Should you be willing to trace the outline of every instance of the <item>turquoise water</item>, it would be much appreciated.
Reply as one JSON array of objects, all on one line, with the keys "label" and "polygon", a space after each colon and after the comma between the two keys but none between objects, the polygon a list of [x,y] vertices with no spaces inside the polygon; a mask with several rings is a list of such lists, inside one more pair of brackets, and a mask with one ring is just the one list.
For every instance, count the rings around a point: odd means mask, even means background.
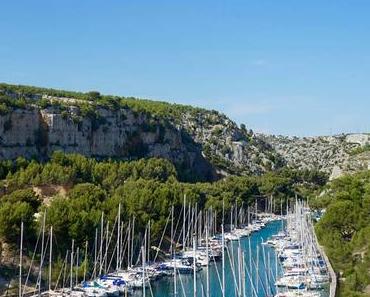
[{"label": "turquoise water", "polygon": [[[264,245],[265,255],[265,265],[263,258],[263,247],[260,242],[267,240],[271,235],[278,233],[282,227],[281,221],[275,221],[266,225],[266,227],[258,232],[254,232],[250,237],[242,238],[240,242],[241,248],[244,254],[246,270],[245,275],[245,280],[246,296],[255,296],[255,292],[259,297],[272,296],[275,292],[274,285],[276,274],[281,275],[281,269],[279,260],[276,266],[274,249]],[[230,259],[226,252],[225,257],[225,297],[234,297],[239,296],[236,289],[239,285],[237,259],[239,242],[236,241],[228,243]],[[213,297],[222,297],[221,285],[220,284],[222,277],[222,264],[220,260],[219,262],[211,264],[209,268],[210,284],[210,295]],[[174,289],[173,277],[166,277],[151,284],[152,292],[154,297],[158,297],[175,296]],[[182,275],[177,276],[177,297],[193,297],[193,275]],[[206,267],[203,270],[197,273],[197,297],[206,296]],[[231,264],[230,258],[233,253],[234,257],[234,274]],[[143,296],[140,290],[134,293],[135,297]],[[149,288],[147,288],[146,296],[152,296]],[[259,256],[257,260],[257,245],[259,248]],[[257,265],[259,277],[257,286]],[[251,253],[249,251],[249,242],[250,240]],[[250,261],[249,253],[252,257],[253,261]],[[252,268],[250,270],[250,263]],[[270,267],[270,269],[265,268]]]}]

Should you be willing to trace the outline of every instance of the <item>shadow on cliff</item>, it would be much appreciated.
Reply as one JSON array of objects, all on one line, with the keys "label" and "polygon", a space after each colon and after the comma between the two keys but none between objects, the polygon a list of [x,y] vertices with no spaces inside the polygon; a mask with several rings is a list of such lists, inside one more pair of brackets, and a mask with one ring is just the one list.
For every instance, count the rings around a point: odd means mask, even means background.
[{"label": "shadow on cliff", "polygon": [[193,138],[183,129],[180,130],[182,140],[188,151],[189,157],[186,161],[181,164],[175,164],[178,174],[180,180],[189,182],[210,181],[215,181],[221,177],[217,174],[215,166],[208,160],[203,156],[202,151],[202,145],[194,142]]}]

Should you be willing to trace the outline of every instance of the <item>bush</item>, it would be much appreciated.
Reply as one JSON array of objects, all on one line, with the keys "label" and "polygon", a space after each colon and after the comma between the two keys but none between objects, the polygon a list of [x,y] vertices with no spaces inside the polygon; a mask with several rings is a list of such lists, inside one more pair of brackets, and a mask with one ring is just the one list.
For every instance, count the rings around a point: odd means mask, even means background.
[{"label": "bush", "polygon": [[0,113],[1,115],[5,115],[9,113],[10,112],[10,108],[4,103],[0,103]]},{"label": "bush", "polygon": [[10,243],[15,243],[19,239],[20,233],[21,222],[23,222],[25,229],[24,236],[26,240],[33,237],[34,225],[34,220],[33,218],[34,214],[34,210],[31,205],[26,202],[16,202],[14,203],[10,202],[6,202],[1,204],[0,209],[0,236]]},{"label": "bush", "polygon": [[[328,209],[316,226],[317,234],[320,241],[324,246],[335,270],[343,273],[343,284],[341,284],[341,294],[347,294],[354,296],[362,291],[366,286],[370,284],[370,274],[368,270],[370,266],[370,250],[369,246],[370,242],[370,171],[366,171],[357,174],[340,178],[335,180],[329,185],[325,195],[315,199],[315,204]],[[363,259],[361,255],[365,255]]]}]

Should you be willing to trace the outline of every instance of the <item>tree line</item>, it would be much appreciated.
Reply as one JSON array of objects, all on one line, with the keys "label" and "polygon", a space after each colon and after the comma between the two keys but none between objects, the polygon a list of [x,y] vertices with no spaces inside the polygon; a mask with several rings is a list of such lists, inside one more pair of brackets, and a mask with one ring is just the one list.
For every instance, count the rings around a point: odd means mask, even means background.
[{"label": "tree line", "polygon": [[362,293],[370,284],[370,273],[369,269],[370,265],[370,170],[357,173],[357,174],[344,176],[331,182],[325,187],[322,195],[311,201],[311,206],[320,209],[325,209],[325,213],[316,226],[316,232],[319,240],[324,246],[328,256],[332,262],[334,270],[338,272],[339,282],[339,296],[366,296]]}]

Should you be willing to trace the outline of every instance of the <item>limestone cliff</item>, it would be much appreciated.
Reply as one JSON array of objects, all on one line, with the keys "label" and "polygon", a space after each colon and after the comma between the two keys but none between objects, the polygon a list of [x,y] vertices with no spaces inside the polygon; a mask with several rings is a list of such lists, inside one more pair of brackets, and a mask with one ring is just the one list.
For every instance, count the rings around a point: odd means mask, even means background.
[{"label": "limestone cliff", "polygon": [[296,169],[316,169],[327,173],[331,179],[336,178],[346,173],[350,173],[365,169],[367,169],[370,163],[370,158],[367,152],[362,152],[356,153],[356,150],[366,147],[370,144],[370,135],[365,133],[360,134],[344,134],[333,136],[305,137],[301,138],[296,137],[276,136],[272,136],[260,135],[266,142],[270,143],[277,153],[281,155],[286,161],[288,167]]},{"label": "limestone cliff", "polygon": [[240,127],[226,116],[216,111],[169,103],[113,96],[103,96],[97,92],[81,93],[12,85],[0,84],[0,159],[14,159],[21,156],[45,159],[54,151],[75,152],[91,157],[129,159],[144,157],[161,157],[169,159],[176,165],[181,176],[188,180],[212,180],[230,174],[259,174],[285,166],[295,169],[316,169],[331,174],[333,178],[339,176],[344,172],[354,171],[368,167],[370,158],[365,154],[354,157],[352,153],[356,148],[368,146],[370,142],[370,134],[353,134],[304,138],[255,134],[244,126]]},{"label": "limestone cliff", "polygon": [[[0,159],[14,159],[20,156],[46,159],[54,151],[73,152],[96,158],[108,158],[131,159],[143,157],[162,157],[172,160],[186,179],[200,180],[211,180],[229,174],[260,174],[282,164],[272,147],[254,135],[252,131],[240,128],[223,114],[198,108],[186,107],[151,101],[129,100],[124,103],[115,98],[118,103],[113,108],[90,99],[82,100],[78,98],[51,96],[43,89],[37,93],[27,94],[7,89],[2,93],[15,100],[25,100],[21,107],[17,105],[0,114]],[[142,103],[166,108],[164,115],[159,116],[150,110],[141,108]],[[166,112],[177,108],[182,110],[176,117],[167,115]],[[139,104],[140,108],[134,108]]]},{"label": "limestone cliff", "polygon": [[189,138],[184,137],[184,133],[172,126],[157,122],[144,114],[138,114],[129,109],[110,110],[102,108],[96,109],[99,119],[81,116],[79,108],[75,106],[70,106],[62,112],[58,108],[52,107],[41,109],[35,106],[29,106],[24,109],[16,109],[5,115],[0,115],[0,159],[14,159],[21,155],[27,158],[35,157],[45,160],[53,151],[60,150],[66,152],[73,152],[96,158],[109,158],[132,159],[142,157],[160,157],[167,158],[192,173],[204,179],[213,179],[216,175],[213,167],[201,154],[201,149]]}]

